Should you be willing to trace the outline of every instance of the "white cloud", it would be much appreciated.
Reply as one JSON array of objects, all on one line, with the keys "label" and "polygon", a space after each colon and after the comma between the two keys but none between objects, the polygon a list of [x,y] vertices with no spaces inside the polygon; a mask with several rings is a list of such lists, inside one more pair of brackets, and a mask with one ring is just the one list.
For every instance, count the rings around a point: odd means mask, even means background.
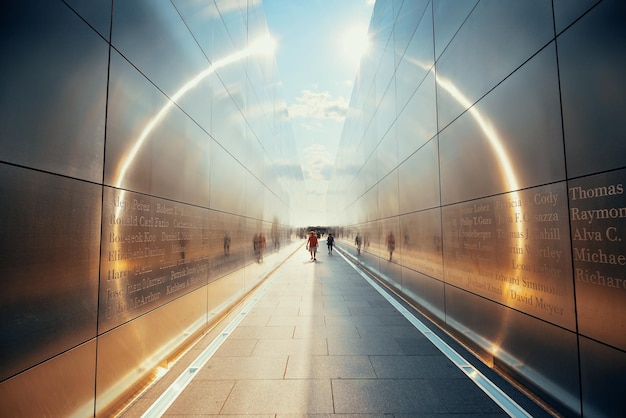
[{"label": "white cloud", "polygon": [[333,173],[334,163],[332,156],[324,146],[320,144],[314,144],[304,149],[304,160],[302,166],[302,170],[306,181],[316,182],[320,185],[329,181]]},{"label": "white cloud", "polygon": [[348,107],[348,102],[341,96],[335,98],[328,92],[314,92],[310,90],[303,90],[301,96],[296,99],[297,103],[288,108],[289,114],[291,119],[302,118],[325,119],[331,119],[339,121],[344,121]]}]

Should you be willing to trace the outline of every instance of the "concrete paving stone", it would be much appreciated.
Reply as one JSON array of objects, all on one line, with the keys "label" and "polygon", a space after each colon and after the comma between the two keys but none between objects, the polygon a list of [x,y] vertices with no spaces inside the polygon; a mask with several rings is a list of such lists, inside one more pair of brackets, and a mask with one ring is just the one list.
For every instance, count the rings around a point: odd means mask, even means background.
[{"label": "concrete paving stone", "polygon": [[276,315],[285,316],[297,316],[298,312],[298,307],[281,308],[269,307],[260,307],[255,305],[253,309],[247,314],[253,316],[259,315],[270,316]]},{"label": "concrete paving stone", "polygon": [[398,312],[382,295],[378,294],[380,297],[377,299],[373,299],[369,301],[368,300],[369,305],[373,308],[378,308],[387,309],[391,308],[394,312],[399,314]]},{"label": "concrete paving stone", "polygon": [[402,351],[405,355],[412,356],[418,356],[422,355],[427,356],[433,356],[442,355],[441,351],[431,342],[423,335],[419,335],[411,338],[395,338],[396,342],[400,347]]},{"label": "concrete paving stone", "polygon": [[[292,299],[286,298],[282,298],[278,300],[277,305],[277,309],[281,309],[296,308],[299,312],[307,302],[295,297]],[[323,305],[321,302],[311,303],[310,300],[308,305],[310,309],[321,309]]]},{"label": "concrete paving stone", "polygon": [[274,356],[293,355],[295,354],[313,356],[314,355],[328,355],[327,343],[325,338],[316,338],[314,339],[267,339],[259,340],[254,349],[251,355],[258,356]]},{"label": "concrete paving stone", "polygon": [[340,300],[334,300],[324,301],[324,308],[328,309],[334,307],[342,307],[350,309],[353,308],[365,308],[369,307],[368,301],[360,299],[346,300],[344,298],[340,298]]},{"label": "concrete paving stone", "polygon": [[245,356],[250,356],[259,340],[255,339],[243,340],[245,339],[234,340],[226,339],[215,352],[213,355],[215,357],[221,357],[226,356],[230,357]]},{"label": "concrete paving stone", "polygon": [[355,316],[351,315],[349,316],[326,316],[326,324],[329,325],[344,325],[342,326],[350,325],[354,326],[359,325],[383,325],[383,323],[378,316]]},{"label": "concrete paving stone", "polygon": [[363,379],[362,379],[344,379],[340,380],[332,380],[333,396],[336,413],[370,414],[375,413],[387,414],[406,413],[444,413],[449,412],[439,398],[432,387],[424,380]]},{"label": "concrete paving stone", "polygon": [[236,339],[265,339],[288,338],[293,337],[295,327],[291,326],[275,326],[271,327],[259,326],[237,326],[229,336],[229,338]]},{"label": "concrete paving stone", "polygon": [[401,349],[394,339],[383,339],[374,337],[370,338],[363,338],[355,339],[339,337],[328,337],[328,351],[330,355],[402,355],[403,353]]},{"label": "concrete paving stone", "polygon": [[270,317],[266,325],[269,326],[296,326],[294,327],[303,326],[325,326],[325,318],[323,315],[313,316],[276,316],[278,315]]},{"label": "concrete paving stone", "polygon": [[380,315],[379,317],[383,325],[394,325],[413,326],[404,316],[400,315]]},{"label": "concrete paving stone", "polygon": [[221,414],[307,414],[324,413],[329,414],[334,412],[330,379],[317,379],[295,380],[241,380],[236,382],[230,395],[221,410]]},{"label": "concrete paving stone", "polygon": [[259,356],[243,357],[212,357],[197,373],[195,377],[195,381],[204,380],[226,380],[249,379],[282,379],[286,368],[288,358],[285,354],[284,356],[277,356],[263,357]]},{"label": "concrete paving stone", "polygon": [[317,315],[334,316],[350,316],[351,314],[349,308],[344,306],[345,307],[339,307],[323,308],[325,307],[318,308],[302,307],[299,312],[299,316],[313,316]]},{"label": "concrete paving stone", "polygon": [[368,357],[366,356],[319,356],[291,355],[288,360],[287,369],[285,376],[286,379],[299,379],[334,378],[338,379],[349,378],[375,378],[376,374]]},{"label": "concrete paving stone", "polygon": [[361,338],[355,326],[350,324],[346,325],[324,325],[320,326],[314,325],[302,325],[296,326],[293,338],[300,339],[310,339],[334,337],[341,338]]},{"label": "concrete paving stone", "polygon": [[374,325],[360,324],[356,326],[358,331],[362,338],[374,337],[377,336],[381,338],[389,338],[393,339],[398,338],[418,338],[423,335],[416,328],[411,325]]},{"label": "concrete paving stone", "polygon": [[215,381],[200,381],[192,380],[186,388],[167,410],[166,415],[178,416],[192,414],[218,414],[223,406],[236,381],[229,380]]},{"label": "concrete paving stone", "polygon": [[351,314],[355,316],[363,315],[376,316],[396,316],[401,317],[397,310],[391,306],[385,308],[379,307],[354,307],[349,308]]},{"label": "concrete paving stone", "polygon": [[366,290],[362,290],[357,293],[353,294],[345,294],[344,296],[346,300],[353,300],[374,301],[378,301],[381,299],[381,295],[377,292],[373,290],[372,291]]},{"label": "concrete paving stone", "polygon": [[466,375],[447,358],[441,354],[434,356],[370,356],[370,360],[378,378],[406,379],[431,379],[435,378],[444,379],[465,379]]},{"label": "concrete paving stone", "polygon": [[258,315],[254,315],[248,314],[243,318],[239,324],[239,326],[266,326],[272,317],[272,316],[268,314]]},{"label": "concrete paving stone", "polygon": [[502,412],[501,408],[484,393],[478,386],[468,379],[433,379],[428,381],[437,392],[439,397],[446,407],[449,412],[458,414],[463,413],[472,413],[476,414],[493,413],[498,413]]}]

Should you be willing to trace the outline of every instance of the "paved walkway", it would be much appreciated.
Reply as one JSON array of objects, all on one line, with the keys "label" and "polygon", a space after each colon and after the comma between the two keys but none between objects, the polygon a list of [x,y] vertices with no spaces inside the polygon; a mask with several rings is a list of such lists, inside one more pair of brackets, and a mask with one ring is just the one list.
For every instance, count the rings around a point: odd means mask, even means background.
[{"label": "paved walkway", "polygon": [[[126,418],[140,416],[152,406],[151,416],[230,416],[281,417],[311,415],[324,416],[450,417],[471,416],[492,417],[549,415],[453,342],[447,342],[471,364],[464,366],[465,372],[440,350],[401,313],[408,307],[401,304],[399,311],[340,254],[327,255],[323,240],[317,262],[312,262],[304,248],[298,249],[241,308],[230,315],[193,347],[172,370],[122,414]],[[468,376],[481,376],[480,372],[507,392],[523,409],[506,412]],[[508,409],[506,395],[496,394],[494,398]],[[433,329],[427,321],[409,308],[408,312]],[[446,336],[438,332],[429,334],[436,339],[437,333],[446,341]]]}]

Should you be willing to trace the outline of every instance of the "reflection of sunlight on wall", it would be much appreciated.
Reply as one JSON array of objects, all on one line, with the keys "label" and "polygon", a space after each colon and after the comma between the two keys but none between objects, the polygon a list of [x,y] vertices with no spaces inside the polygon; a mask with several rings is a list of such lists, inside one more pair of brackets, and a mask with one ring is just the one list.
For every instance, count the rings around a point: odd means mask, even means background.
[{"label": "reflection of sunlight on wall", "polygon": [[[505,178],[505,190],[512,190],[511,198],[516,201],[520,199],[517,191],[519,187],[513,165],[504,146],[495,129],[487,118],[478,110],[477,106],[472,104],[458,89],[451,81],[438,76],[435,77],[438,86],[442,88],[447,92],[460,104],[467,110],[481,129],[486,137],[492,150],[496,155],[500,168],[500,174]],[[489,349],[492,355],[498,352],[500,347],[499,340],[504,336],[498,336],[494,339],[493,346]],[[515,231],[520,233],[524,230],[522,222],[515,222],[513,225]],[[505,296],[510,294],[511,283],[503,283],[503,292]],[[514,254],[513,257],[516,264],[522,264],[523,254]],[[510,208],[512,219],[516,219],[516,208]],[[507,324],[504,320],[500,323]]]},{"label": "reflection of sunlight on wall", "polygon": [[341,41],[340,43],[342,56],[352,65],[358,65],[362,56],[368,53],[370,48],[370,39],[368,33],[368,27],[363,25],[353,25],[346,28],[341,35]]},{"label": "reflection of sunlight on wall", "polygon": [[[500,169],[500,173],[505,181],[505,190],[511,191],[510,196],[512,200],[518,201],[522,200],[518,192],[519,186],[513,164],[502,141],[497,132],[487,117],[480,112],[476,105],[469,100],[452,81],[437,75],[436,74],[435,79],[437,86],[445,91],[465,109],[477,124],[487,139],[492,151],[495,153]],[[431,71],[432,66],[410,58],[410,62],[427,71]],[[498,339],[504,337],[495,338],[490,351],[493,354],[499,351],[499,346]],[[515,231],[520,233],[524,230],[522,222],[514,222],[513,226]],[[513,255],[514,263],[521,264],[523,259],[523,254],[516,254]],[[505,296],[510,294],[511,283],[505,283],[503,286],[503,292]],[[512,206],[510,209],[512,218],[516,220],[516,215],[520,211]],[[507,322],[503,320],[501,322],[504,326]],[[515,305],[507,304],[510,307]]]},{"label": "reflection of sunlight on wall", "polygon": [[117,176],[114,186],[120,188],[124,179],[126,172],[132,164],[137,154],[152,131],[163,119],[177,101],[189,91],[195,87],[203,80],[217,70],[230,64],[252,55],[264,55],[273,53],[277,44],[271,37],[267,36],[252,43],[246,48],[219,60],[218,60],[185,84],[173,95],[158,113],[151,118],[142,131],[138,138],[134,140],[133,146],[124,158]]},{"label": "reflection of sunlight on wall", "polygon": [[[276,45],[275,41],[271,37],[267,36],[252,43],[246,48],[214,62],[213,64],[183,85],[168,101],[150,120],[143,129],[140,134],[133,142],[133,146],[122,159],[122,163],[113,185],[119,189],[121,188],[126,175],[127,170],[131,167],[138,153],[147,140],[150,134],[154,129],[174,106],[176,102],[182,98],[185,94],[195,87],[203,80],[219,69],[253,55],[268,55],[274,52]],[[121,268],[123,270],[132,270],[133,266],[131,260],[119,260],[111,262],[115,264],[116,270]],[[121,230],[124,226],[116,223],[112,226],[114,235],[120,235]],[[127,206],[123,205],[116,205],[114,212],[116,218],[120,218],[120,212]],[[124,201],[126,192],[125,190],[120,190],[119,202]],[[123,281],[110,281],[118,286],[118,291],[122,289]]]}]

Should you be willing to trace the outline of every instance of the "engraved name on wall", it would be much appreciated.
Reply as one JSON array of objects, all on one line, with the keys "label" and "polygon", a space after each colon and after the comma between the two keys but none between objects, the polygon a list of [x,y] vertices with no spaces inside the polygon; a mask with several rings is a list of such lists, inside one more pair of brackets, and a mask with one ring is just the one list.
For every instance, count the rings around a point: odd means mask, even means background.
[{"label": "engraved name on wall", "polygon": [[190,206],[138,194],[107,188],[104,196],[103,213],[99,316],[100,332],[120,324],[181,295],[206,284],[209,264],[208,253],[208,211]]},{"label": "engraved name on wall", "polygon": [[573,289],[567,206],[567,191],[564,184],[556,184],[473,201],[443,208],[444,260],[444,279],[448,283],[510,307],[570,329],[575,329]]},{"label": "engraved name on wall", "polygon": [[626,275],[626,195],[625,191],[626,179],[626,170],[570,181],[568,192],[569,199],[573,258],[579,326],[580,333],[615,346],[621,349],[626,349]]}]

